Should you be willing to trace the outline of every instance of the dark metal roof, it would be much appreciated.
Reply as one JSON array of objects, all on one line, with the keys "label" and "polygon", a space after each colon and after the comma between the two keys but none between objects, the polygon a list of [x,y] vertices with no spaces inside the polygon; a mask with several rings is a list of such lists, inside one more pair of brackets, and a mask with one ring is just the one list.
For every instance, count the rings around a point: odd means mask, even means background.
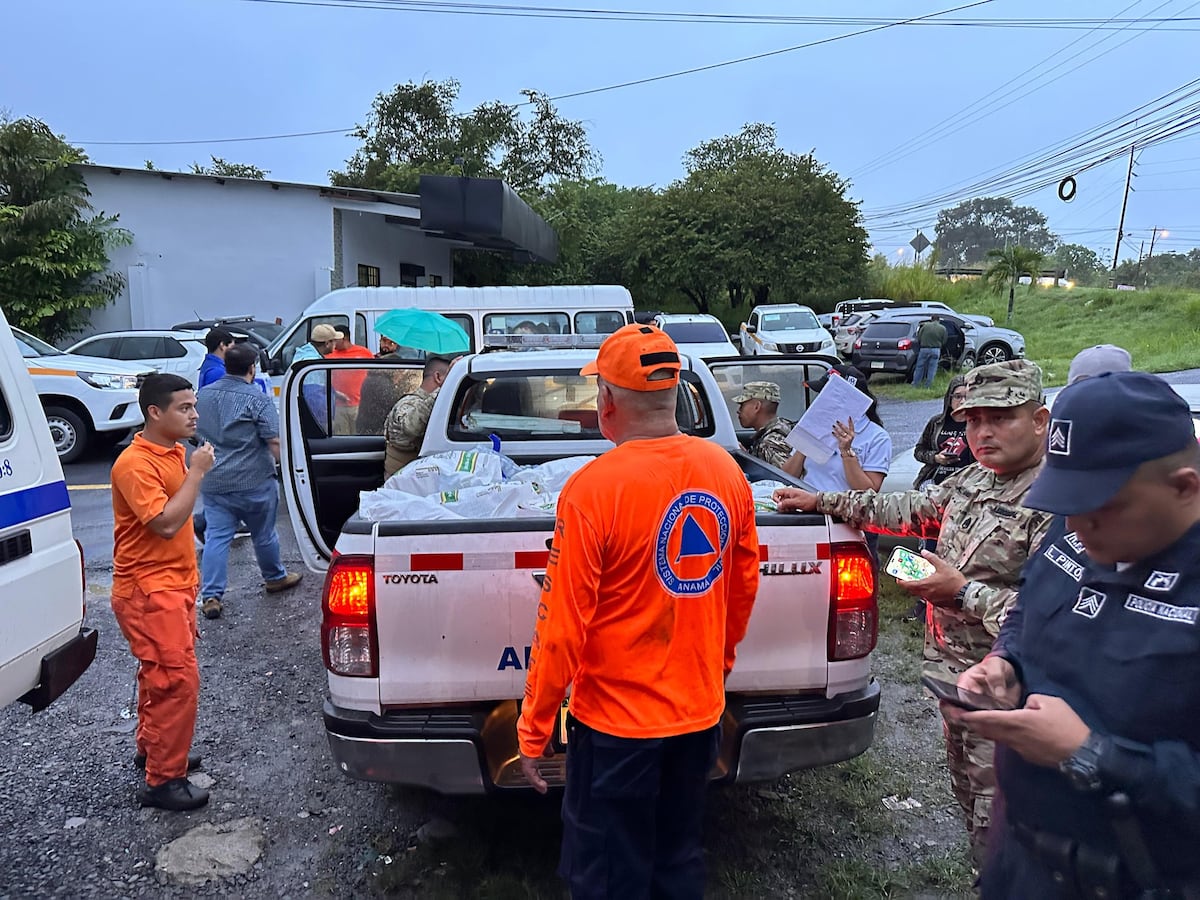
[{"label": "dark metal roof", "polygon": [[558,237],[552,228],[510,187],[501,180],[447,176],[421,175],[419,186],[421,205],[420,227],[427,233],[468,242],[478,247],[510,252],[517,260],[550,263],[556,262],[558,254]]}]

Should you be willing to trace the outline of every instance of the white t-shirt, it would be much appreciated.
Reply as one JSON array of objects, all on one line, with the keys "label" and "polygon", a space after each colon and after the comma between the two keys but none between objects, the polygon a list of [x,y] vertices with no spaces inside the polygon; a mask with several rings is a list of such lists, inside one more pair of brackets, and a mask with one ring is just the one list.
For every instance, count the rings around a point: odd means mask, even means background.
[{"label": "white t-shirt", "polygon": [[[892,442],[889,433],[877,424],[864,417],[855,423],[855,435],[852,445],[863,471],[887,474],[892,456]],[[807,459],[802,479],[813,491],[844,491],[850,489],[845,475],[844,460],[837,452],[824,463],[819,465]]]}]

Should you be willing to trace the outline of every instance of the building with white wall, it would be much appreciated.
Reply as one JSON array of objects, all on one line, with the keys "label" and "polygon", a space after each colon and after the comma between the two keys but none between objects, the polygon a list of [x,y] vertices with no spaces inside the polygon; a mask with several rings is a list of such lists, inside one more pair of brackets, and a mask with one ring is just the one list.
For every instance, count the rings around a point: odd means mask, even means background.
[{"label": "building with white wall", "polygon": [[495,250],[534,260],[554,261],[558,243],[551,228],[501,181],[422,176],[421,195],[96,165],[81,165],[95,211],[118,216],[118,226],[132,234],[132,244],[110,250],[110,268],[125,276],[126,288],[112,305],[93,312],[87,333],[142,328],[167,328],[186,320],[248,315],[260,320],[289,322],[315,299],[338,287],[380,285],[453,285],[453,253],[458,248]]}]

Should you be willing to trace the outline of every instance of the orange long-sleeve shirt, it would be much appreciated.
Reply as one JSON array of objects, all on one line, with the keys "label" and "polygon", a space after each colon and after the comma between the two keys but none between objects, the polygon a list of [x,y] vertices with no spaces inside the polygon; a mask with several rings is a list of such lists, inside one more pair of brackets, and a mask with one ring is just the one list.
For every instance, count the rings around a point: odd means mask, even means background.
[{"label": "orange long-sleeve shirt", "polygon": [[747,480],[726,450],[701,438],[678,436],[625,442],[578,471],[560,494],[554,539],[543,587],[518,733],[522,752],[533,757],[543,752],[568,685],[572,685],[570,711],[591,728],[620,737],[653,738],[698,731],[716,724],[724,707],[724,678],[734,664],[736,646],[745,634],[759,579],[759,553],[752,496]]}]

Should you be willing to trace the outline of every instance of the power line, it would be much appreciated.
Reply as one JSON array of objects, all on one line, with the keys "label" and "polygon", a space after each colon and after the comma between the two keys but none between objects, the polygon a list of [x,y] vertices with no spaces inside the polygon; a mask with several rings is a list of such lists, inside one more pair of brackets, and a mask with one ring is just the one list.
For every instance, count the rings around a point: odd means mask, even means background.
[{"label": "power line", "polygon": [[[995,0],[975,0],[969,3],[944,10],[906,19],[888,21],[881,25],[758,54],[673,72],[549,97],[549,101],[557,101],[606,92],[694,74],[793,52],[875,32],[988,4]],[[357,125],[347,128],[245,137],[206,139],[131,141],[73,141],[84,146],[136,146],[140,147],[217,144],[275,140],[322,135],[350,133]],[[292,2],[292,0],[242,0],[242,2]],[[525,102],[510,105],[514,108],[530,105]]]}]

